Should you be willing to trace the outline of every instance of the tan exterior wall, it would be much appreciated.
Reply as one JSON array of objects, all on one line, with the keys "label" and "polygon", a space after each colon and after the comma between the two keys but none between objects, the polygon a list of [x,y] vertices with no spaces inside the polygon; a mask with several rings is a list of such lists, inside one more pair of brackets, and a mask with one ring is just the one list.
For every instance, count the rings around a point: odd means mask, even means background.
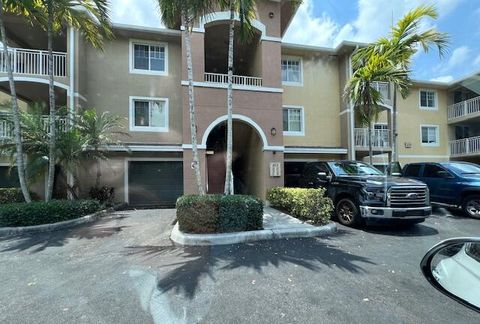
[{"label": "tan exterior wall", "polygon": [[[180,81],[181,67],[181,53],[180,40],[168,43],[168,76],[137,74],[129,73],[129,38],[117,36],[115,40],[105,44],[104,52],[102,52],[87,46],[86,55],[86,65],[88,69],[86,87],[87,105],[101,112],[108,111],[125,118],[125,128],[131,136],[122,139],[131,143],[182,144],[182,102]],[[129,116],[130,96],[169,98],[169,131],[164,133],[156,132],[147,132],[129,131],[127,120]],[[152,41],[165,41],[159,36],[145,35],[141,40]]]},{"label": "tan exterior wall", "polygon": [[[302,106],[304,110],[305,128],[305,136],[284,136],[284,141],[286,146],[311,146],[338,147],[342,146],[340,123],[340,111],[341,107],[340,96],[339,64],[337,59],[326,54],[302,54],[303,70],[303,86],[284,86],[283,105]],[[283,55],[293,55],[284,50]]]}]

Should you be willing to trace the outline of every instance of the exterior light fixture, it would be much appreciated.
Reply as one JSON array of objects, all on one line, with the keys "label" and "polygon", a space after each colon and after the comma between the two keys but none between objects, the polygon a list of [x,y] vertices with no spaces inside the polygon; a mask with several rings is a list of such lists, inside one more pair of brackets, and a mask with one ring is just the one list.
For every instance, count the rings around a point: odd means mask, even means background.
[{"label": "exterior light fixture", "polygon": [[272,19],[274,18],[274,13],[272,12],[269,13],[269,18]]},{"label": "exterior light fixture", "polygon": [[276,128],[272,127],[274,128],[271,128],[270,132],[271,130],[271,135],[274,136],[278,133],[277,132]]}]

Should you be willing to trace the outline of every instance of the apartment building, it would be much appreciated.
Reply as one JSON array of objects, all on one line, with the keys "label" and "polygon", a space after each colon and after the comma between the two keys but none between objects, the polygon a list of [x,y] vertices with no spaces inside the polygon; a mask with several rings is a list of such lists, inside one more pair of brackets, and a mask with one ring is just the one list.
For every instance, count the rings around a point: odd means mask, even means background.
[{"label": "apartment building", "polygon": [[[333,49],[282,43],[282,37],[295,13],[295,7],[289,0],[275,1],[265,0],[258,3],[253,37],[247,42],[235,41],[234,82],[234,113],[233,173],[236,193],[264,196],[269,187],[290,185],[307,161],[349,159],[365,160],[369,157],[367,129],[357,122],[351,104],[343,99],[343,90],[351,74],[351,55],[360,44],[345,42]],[[106,111],[124,117],[127,136],[120,138],[130,149],[113,145],[105,147],[111,159],[101,163],[101,183],[115,188],[117,201],[137,205],[172,205],[180,194],[196,192],[194,175],[191,167],[192,157],[189,121],[184,38],[180,26],[176,30],[113,24],[115,39],[106,43],[102,52],[86,44],[76,30],[68,28],[55,42],[55,82],[58,105],[67,106],[71,109],[94,108],[100,113]],[[446,161],[450,159],[466,159],[474,161],[480,154],[480,138],[475,119],[480,117],[479,89],[474,76],[450,84],[417,80],[408,98],[398,100],[398,152],[401,163],[417,161]],[[222,193],[225,173],[226,111],[227,99],[228,12],[216,12],[199,20],[192,35],[197,134],[203,179],[208,193]],[[46,35],[37,28],[27,25],[19,17],[7,17],[6,22],[17,90],[23,103],[47,101]],[[374,128],[374,162],[380,167],[385,167],[391,153],[392,90],[389,84],[377,82],[376,86],[383,93],[382,113]],[[85,195],[94,182],[96,170],[93,162],[78,170],[82,191]],[[5,157],[0,162],[0,184],[15,182],[6,172],[7,165]],[[8,94],[7,77],[3,66],[0,70],[0,90]],[[0,137],[11,137],[11,126],[0,124]],[[45,186],[41,178],[33,187],[41,196]]]}]

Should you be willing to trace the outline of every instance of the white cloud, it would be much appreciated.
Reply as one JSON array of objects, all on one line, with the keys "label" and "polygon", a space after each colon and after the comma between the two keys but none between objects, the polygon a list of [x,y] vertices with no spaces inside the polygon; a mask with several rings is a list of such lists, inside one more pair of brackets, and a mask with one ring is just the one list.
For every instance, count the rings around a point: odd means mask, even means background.
[{"label": "white cloud", "polygon": [[474,60],[474,66],[480,66],[480,55],[478,55]]},{"label": "white cloud", "polygon": [[110,0],[110,17],[113,23],[118,23],[152,27],[163,27],[158,10],[157,6],[153,0]]},{"label": "white cloud", "polygon": [[446,67],[447,69],[451,69],[459,66],[467,62],[467,61],[470,57],[471,49],[467,46],[462,46],[455,49],[449,59]]},{"label": "white cloud", "polygon": [[451,75],[444,75],[446,76],[441,76],[434,78],[430,79],[430,81],[442,82],[449,83],[453,81],[454,79],[455,78]]}]

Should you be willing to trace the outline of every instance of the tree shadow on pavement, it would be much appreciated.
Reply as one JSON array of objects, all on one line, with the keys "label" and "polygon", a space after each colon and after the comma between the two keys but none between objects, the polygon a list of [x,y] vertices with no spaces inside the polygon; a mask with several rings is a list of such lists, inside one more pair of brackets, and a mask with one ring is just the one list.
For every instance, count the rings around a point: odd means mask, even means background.
[{"label": "tree shadow on pavement", "polygon": [[36,233],[27,233],[19,235],[6,237],[0,237],[0,242],[1,242],[8,246],[0,250],[0,252],[27,251],[28,249],[30,253],[37,253],[51,247],[61,247],[68,243],[69,239],[89,240],[93,239],[109,237],[118,233],[128,226],[112,226],[110,222],[113,220],[118,220],[126,217],[125,216],[113,217],[115,218],[103,219],[92,223],[79,225],[71,228],[48,232]]},{"label": "tree shadow on pavement", "polygon": [[[324,241],[313,238],[305,238],[303,239],[290,239],[231,245],[196,247],[156,246],[129,246],[126,254],[130,256],[140,256],[150,258],[150,264],[156,261],[151,259],[161,255],[161,264],[154,267],[165,268],[170,268],[167,272],[161,271],[162,275],[158,280],[157,288],[162,293],[170,291],[181,294],[190,299],[194,298],[202,278],[209,277],[215,281],[215,272],[219,271],[246,268],[254,270],[261,274],[266,267],[279,267],[285,264],[292,264],[313,271],[319,272],[324,267],[335,267],[342,271],[347,271],[353,273],[366,273],[362,265],[371,265],[375,264],[367,258],[346,252]],[[170,257],[171,262],[164,263],[167,255]]]}]

